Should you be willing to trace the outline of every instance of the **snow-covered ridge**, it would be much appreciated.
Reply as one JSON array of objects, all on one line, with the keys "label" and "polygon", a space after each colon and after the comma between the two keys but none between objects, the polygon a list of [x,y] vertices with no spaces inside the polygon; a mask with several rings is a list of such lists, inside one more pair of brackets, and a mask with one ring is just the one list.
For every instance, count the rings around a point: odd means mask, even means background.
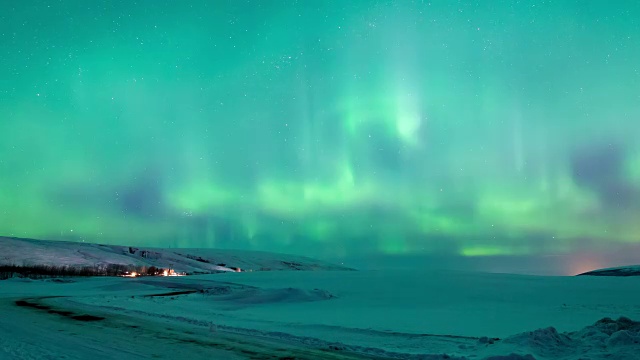
[{"label": "snow-covered ridge", "polygon": [[576,275],[578,276],[615,276],[619,277],[634,276],[640,276],[640,265],[630,265],[632,266],[627,266],[608,268],[598,269]]},{"label": "snow-covered ridge", "polygon": [[0,237],[0,265],[16,265],[20,266],[43,265],[68,266],[98,266],[112,264],[143,266],[154,266],[160,268],[170,268],[178,272],[196,273],[201,272],[208,273],[218,271],[235,271],[239,268],[243,271],[313,270],[353,270],[346,267],[325,262],[307,257],[256,251],[224,250],[214,249],[166,248],[154,248],[59,241],[40,240],[6,237]]}]

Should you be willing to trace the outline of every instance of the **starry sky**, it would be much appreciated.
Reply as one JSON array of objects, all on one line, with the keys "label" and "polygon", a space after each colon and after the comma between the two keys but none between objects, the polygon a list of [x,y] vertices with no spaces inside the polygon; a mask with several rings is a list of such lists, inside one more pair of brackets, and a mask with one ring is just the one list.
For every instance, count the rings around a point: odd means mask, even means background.
[{"label": "starry sky", "polygon": [[323,257],[440,254],[463,257],[546,256],[627,249],[640,241],[640,3],[633,1],[566,0],[562,1],[296,1],[26,0],[0,2],[0,235],[166,247],[213,247],[265,250]]}]

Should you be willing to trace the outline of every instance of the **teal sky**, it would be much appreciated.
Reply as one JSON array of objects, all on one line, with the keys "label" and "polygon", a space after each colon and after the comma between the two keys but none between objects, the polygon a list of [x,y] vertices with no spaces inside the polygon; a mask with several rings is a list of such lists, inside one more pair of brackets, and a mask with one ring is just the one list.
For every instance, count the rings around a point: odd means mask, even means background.
[{"label": "teal sky", "polygon": [[327,257],[369,254],[526,255],[565,254],[621,248],[640,241],[640,3],[631,1],[162,1],[1,1],[0,5],[0,235],[161,246],[241,248],[288,252]]}]

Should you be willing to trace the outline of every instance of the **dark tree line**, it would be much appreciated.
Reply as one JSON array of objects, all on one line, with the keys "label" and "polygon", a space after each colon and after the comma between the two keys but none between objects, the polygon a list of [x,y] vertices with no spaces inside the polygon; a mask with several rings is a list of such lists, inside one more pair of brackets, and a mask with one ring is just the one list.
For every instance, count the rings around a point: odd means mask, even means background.
[{"label": "dark tree line", "polygon": [[71,266],[65,265],[61,266],[49,265],[29,265],[25,266],[11,265],[0,265],[0,280],[5,280],[14,277],[24,277],[33,279],[37,279],[55,277],[78,277],[101,276],[120,276],[134,272],[141,275],[158,275],[163,273],[164,269],[153,266],[140,266],[117,264],[106,264],[108,265],[85,266]]}]

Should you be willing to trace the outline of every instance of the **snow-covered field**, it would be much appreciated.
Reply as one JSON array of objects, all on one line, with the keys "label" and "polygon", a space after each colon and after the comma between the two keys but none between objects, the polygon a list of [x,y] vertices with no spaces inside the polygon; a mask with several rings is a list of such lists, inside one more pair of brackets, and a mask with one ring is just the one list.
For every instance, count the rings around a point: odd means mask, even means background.
[{"label": "snow-covered field", "polygon": [[[0,282],[0,359],[83,359],[95,357],[101,359],[174,358],[205,359],[505,359],[640,359],[640,324],[628,319],[640,319],[640,277],[618,276],[551,277],[442,271],[357,271],[306,257],[258,252],[205,249],[164,249],[6,238],[0,238],[0,264],[94,266],[109,264],[166,267],[191,273],[223,271],[215,274],[178,277],[24,279],[16,277]],[[629,275],[630,271],[617,269],[597,275]],[[229,271],[236,268],[253,271],[240,273]]]},{"label": "snow-covered field", "polygon": [[367,271],[278,271],[274,272],[226,273],[182,277],[90,278],[31,280],[14,278],[0,282],[0,359],[84,358],[295,359],[587,359],[640,359],[640,324],[627,319],[598,321],[606,317],[640,319],[640,277],[551,277],[453,272]]}]

